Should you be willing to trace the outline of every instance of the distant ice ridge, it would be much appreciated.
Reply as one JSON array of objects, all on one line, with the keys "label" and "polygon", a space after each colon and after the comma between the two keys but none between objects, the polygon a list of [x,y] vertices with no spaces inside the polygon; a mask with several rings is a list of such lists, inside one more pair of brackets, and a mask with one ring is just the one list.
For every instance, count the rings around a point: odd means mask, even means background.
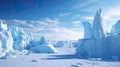
[{"label": "distant ice ridge", "polygon": [[18,50],[20,51],[24,49],[29,47],[30,45],[30,41],[32,41],[32,34],[30,32],[28,33],[25,32],[16,26],[12,26],[9,28],[8,28],[6,23],[4,21],[0,20],[0,57],[6,56],[6,54],[7,54],[12,51],[12,52]]},{"label": "distant ice ridge", "polygon": [[89,22],[85,22],[83,23],[84,29],[84,39],[82,39],[78,40],[76,51],[77,54],[81,57],[87,58],[91,57],[96,58],[112,58],[114,56],[118,57],[120,60],[120,54],[119,49],[120,51],[120,40],[119,42],[120,38],[120,33],[119,35],[120,31],[120,21],[119,21],[114,25],[113,26],[111,30],[110,36],[105,36],[106,32],[105,34],[104,31],[103,24],[101,14],[101,9],[99,9],[99,11],[98,9],[94,18],[94,20],[92,26]]}]

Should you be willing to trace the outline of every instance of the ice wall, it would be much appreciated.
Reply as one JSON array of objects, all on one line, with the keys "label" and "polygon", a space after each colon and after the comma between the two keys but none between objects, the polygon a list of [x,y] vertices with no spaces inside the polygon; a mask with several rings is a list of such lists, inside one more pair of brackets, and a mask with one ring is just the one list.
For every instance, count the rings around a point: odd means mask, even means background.
[{"label": "ice wall", "polygon": [[97,11],[94,17],[93,24],[92,25],[89,23],[88,22],[84,23],[83,22],[84,28],[84,39],[78,41],[77,45],[77,49],[76,50],[77,54],[79,54],[81,56],[88,57],[92,57],[96,58],[101,57],[106,57],[107,55],[108,49],[107,51],[108,48],[106,43],[106,39],[103,27],[103,25],[101,13],[101,9],[97,10]]}]

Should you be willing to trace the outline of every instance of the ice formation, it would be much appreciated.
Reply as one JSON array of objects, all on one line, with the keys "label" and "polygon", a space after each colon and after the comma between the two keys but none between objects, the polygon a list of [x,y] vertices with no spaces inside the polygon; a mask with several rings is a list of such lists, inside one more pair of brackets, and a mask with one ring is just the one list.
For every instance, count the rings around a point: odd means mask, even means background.
[{"label": "ice formation", "polygon": [[3,22],[5,21],[0,20],[0,58],[3,57],[8,56],[5,54],[7,54],[12,51],[13,52],[15,50],[20,50],[20,51],[24,49],[28,46],[30,45],[30,41],[32,40],[32,34],[30,33],[26,33],[22,30],[16,26],[14,26],[14,25],[9,28],[9,27],[6,26],[8,25]]},{"label": "ice formation", "polygon": [[12,39],[11,33],[7,28],[7,24],[4,24],[3,21],[0,21],[0,30],[1,28],[0,33],[0,40],[1,44],[0,42],[1,46],[0,48],[4,50],[10,51],[13,50],[13,37]]},{"label": "ice formation", "polygon": [[71,42],[67,40],[68,41],[58,41],[55,46],[56,47],[66,47],[70,48],[74,46]]},{"label": "ice formation", "polygon": [[58,41],[56,45],[54,46],[57,47],[63,47],[67,44],[63,41]]},{"label": "ice formation", "polygon": [[15,27],[14,25],[9,28],[9,29],[11,32],[14,42],[13,48],[16,50],[21,50],[25,48],[29,45],[31,40],[32,40],[32,35],[30,33],[26,33],[21,29],[16,26]]},{"label": "ice formation", "polygon": [[113,25],[111,31],[111,35],[116,35],[120,34],[120,20],[118,20],[116,24]]},{"label": "ice formation", "polygon": [[93,38],[93,32],[91,24],[88,22],[83,22],[84,30],[84,38],[90,39],[88,38]]},{"label": "ice formation", "polygon": [[94,57],[102,57],[104,52],[105,52],[104,49],[105,47],[103,46],[107,45],[105,43],[105,36],[103,27],[102,23],[103,25],[102,20],[101,13],[101,9],[99,9],[96,13],[95,18],[94,16],[93,27],[93,34],[95,39],[94,48],[93,47],[94,51]]},{"label": "ice formation", "polygon": [[33,44],[36,44],[31,46],[33,47],[31,47],[30,50],[36,53],[56,53],[57,51],[53,45],[49,42],[46,40],[45,36],[42,36],[40,40],[41,41],[35,41],[36,43],[33,42]]},{"label": "ice formation", "polygon": [[45,36],[42,36],[39,42],[39,44],[47,44],[48,43]]},{"label": "ice formation", "polygon": [[[118,56],[116,57],[120,58],[120,51],[119,53],[120,47],[119,49],[120,45],[120,40],[119,42],[120,38],[120,33],[119,35],[120,31],[120,27],[119,23],[120,21],[119,21],[114,25],[113,26],[110,34],[113,34],[109,36],[105,36],[104,30],[103,27],[101,13],[101,9],[99,9],[96,13],[96,15],[95,15],[93,23],[92,28],[90,26],[90,24],[88,23],[83,23],[84,27],[84,39],[82,39],[78,40],[76,51],[77,54],[81,56],[79,57],[87,57],[102,58],[106,58],[110,57],[109,58],[113,56]],[[92,33],[93,32],[91,35],[91,31],[90,29],[92,29]],[[93,38],[92,36],[93,34]],[[117,35],[114,35],[115,34]]]}]

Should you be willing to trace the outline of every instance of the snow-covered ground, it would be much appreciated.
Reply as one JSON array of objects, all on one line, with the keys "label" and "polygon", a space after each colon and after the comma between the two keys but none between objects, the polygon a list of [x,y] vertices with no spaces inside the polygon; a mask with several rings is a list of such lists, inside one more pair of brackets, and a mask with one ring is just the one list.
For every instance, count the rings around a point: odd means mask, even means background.
[{"label": "snow-covered ground", "polygon": [[55,54],[41,53],[33,53],[26,55],[19,55],[19,56],[14,58],[10,56],[7,57],[7,59],[0,59],[0,67],[120,67],[120,62],[118,61],[103,61],[99,60],[87,59],[80,59],[76,58],[75,54],[74,56],[75,52],[75,48],[57,48],[57,49],[59,52]]}]

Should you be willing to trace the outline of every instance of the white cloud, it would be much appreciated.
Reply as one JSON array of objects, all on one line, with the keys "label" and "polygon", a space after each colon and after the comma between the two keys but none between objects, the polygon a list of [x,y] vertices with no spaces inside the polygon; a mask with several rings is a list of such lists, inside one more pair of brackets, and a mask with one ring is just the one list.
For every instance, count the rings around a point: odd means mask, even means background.
[{"label": "white cloud", "polygon": [[115,7],[111,8],[104,12],[103,15],[105,19],[106,20],[110,20],[112,18],[116,18],[117,20],[119,16],[120,18],[120,8],[116,8]]},{"label": "white cloud", "polygon": [[67,12],[69,13],[63,13],[59,14],[59,18],[60,17],[71,15],[71,12]]},{"label": "white cloud", "polygon": [[95,0],[90,0],[86,1],[82,3],[80,2],[81,3],[73,7],[76,8],[80,8],[92,3],[95,3],[97,1]]},{"label": "white cloud", "polygon": [[71,23],[76,24],[80,24],[80,21],[74,21]]},{"label": "white cloud", "polygon": [[[50,40],[77,40],[81,38],[83,38],[83,31],[82,33],[80,29],[77,30],[77,31],[73,29],[63,28],[65,27],[61,27],[57,28],[52,28],[48,30],[51,32],[47,33],[38,33],[40,34],[35,36],[39,37],[40,36],[44,36],[44,35]],[[78,30],[79,30],[79,31],[78,32]]]},{"label": "white cloud", "polygon": [[82,17],[78,14],[77,14],[71,18],[74,18],[72,19],[80,18]]},{"label": "white cloud", "polygon": [[80,21],[77,20],[72,22],[75,27],[79,27],[80,25]]},{"label": "white cloud", "polygon": [[87,21],[93,21],[94,17],[90,16],[86,16],[83,18]]}]

